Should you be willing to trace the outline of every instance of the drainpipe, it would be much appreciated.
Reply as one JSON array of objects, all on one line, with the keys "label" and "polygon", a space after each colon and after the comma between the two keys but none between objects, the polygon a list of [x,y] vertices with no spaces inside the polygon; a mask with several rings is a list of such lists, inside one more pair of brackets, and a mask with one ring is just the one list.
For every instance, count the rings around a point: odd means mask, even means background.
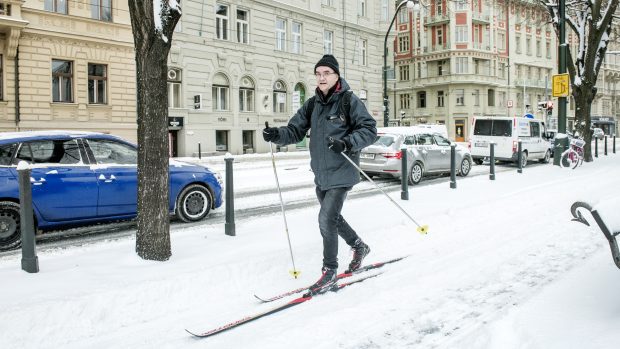
[{"label": "drainpipe", "polygon": [[346,36],[347,36],[346,30],[347,28],[345,10],[345,0],[342,0],[342,10],[343,30],[343,57],[342,62],[344,63],[343,70],[343,75],[346,79],[347,77],[346,75],[347,71],[347,67],[346,51],[347,53],[346,46],[347,40]]},{"label": "drainpipe", "polygon": [[20,106],[19,81],[20,83],[19,74],[19,46],[18,48],[17,46],[14,67],[15,65],[15,123],[16,131],[19,131],[20,127]]}]

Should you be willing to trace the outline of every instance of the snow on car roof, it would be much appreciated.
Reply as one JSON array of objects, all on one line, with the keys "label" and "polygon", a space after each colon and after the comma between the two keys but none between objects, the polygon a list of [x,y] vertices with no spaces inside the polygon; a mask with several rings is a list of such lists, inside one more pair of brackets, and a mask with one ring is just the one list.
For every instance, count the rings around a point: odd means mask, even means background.
[{"label": "snow on car roof", "polygon": [[87,135],[103,135],[103,133],[94,132],[86,131],[78,131],[56,130],[38,130],[34,131],[30,131],[8,132],[4,132],[0,133],[0,139],[9,139],[29,137],[52,136],[62,136],[79,137]]}]

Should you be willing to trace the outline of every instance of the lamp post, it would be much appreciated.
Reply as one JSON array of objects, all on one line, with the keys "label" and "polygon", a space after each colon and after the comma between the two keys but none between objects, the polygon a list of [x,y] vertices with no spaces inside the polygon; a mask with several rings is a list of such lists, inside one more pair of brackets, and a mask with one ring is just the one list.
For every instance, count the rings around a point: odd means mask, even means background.
[{"label": "lamp post", "polygon": [[389,34],[401,8],[406,5],[408,9],[412,9],[416,5],[417,1],[411,0],[404,0],[399,3],[389,26],[386,33],[384,43],[384,52],[383,59],[384,57],[383,72],[383,95],[384,117],[384,127],[388,127],[389,117],[388,101],[387,86],[387,57],[388,51],[387,42]]}]

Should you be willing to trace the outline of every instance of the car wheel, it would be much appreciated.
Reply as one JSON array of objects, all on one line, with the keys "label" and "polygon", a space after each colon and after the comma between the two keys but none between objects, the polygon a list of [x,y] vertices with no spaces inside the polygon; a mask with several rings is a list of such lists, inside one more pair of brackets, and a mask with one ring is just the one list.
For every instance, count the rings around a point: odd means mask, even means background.
[{"label": "car wheel", "polygon": [[526,167],[527,163],[527,152],[523,151],[521,157],[521,168],[522,168]]},{"label": "car wheel", "polygon": [[19,204],[12,202],[0,202],[0,251],[7,251],[18,247],[21,243],[20,220],[20,211]]},{"label": "car wheel", "polygon": [[414,163],[410,171],[408,178],[408,183],[412,185],[417,184],[420,182],[423,176],[423,168],[421,164],[416,162],[417,163]]},{"label": "car wheel", "polygon": [[547,150],[543,159],[540,160],[541,163],[549,163],[551,157],[551,153],[550,150]]},{"label": "car wheel", "polygon": [[483,163],[483,159],[475,159],[474,162],[478,165],[482,165]]},{"label": "car wheel", "polygon": [[177,199],[176,210],[176,215],[182,222],[191,222],[198,221],[206,217],[210,210],[212,205],[212,196],[208,189],[201,185],[197,184],[193,184],[182,190]]},{"label": "car wheel", "polygon": [[459,171],[459,175],[463,177],[467,176],[469,173],[471,169],[471,163],[469,158],[465,157],[462,161],[460,165]]}]

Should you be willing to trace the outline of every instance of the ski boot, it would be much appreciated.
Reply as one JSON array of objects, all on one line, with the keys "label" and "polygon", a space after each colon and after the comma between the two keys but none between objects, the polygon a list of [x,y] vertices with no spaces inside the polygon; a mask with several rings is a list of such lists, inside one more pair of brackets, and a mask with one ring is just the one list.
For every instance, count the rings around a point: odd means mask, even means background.
[{"label": "ski boot", "polygon": [[349,265],[349,266],[345,273],[351,273],[360,268],[363,260],[371,251],[368,245],[364,243],[361,239],[357,239],[355,243],[352,247],[353,253],[353,258]]}]

